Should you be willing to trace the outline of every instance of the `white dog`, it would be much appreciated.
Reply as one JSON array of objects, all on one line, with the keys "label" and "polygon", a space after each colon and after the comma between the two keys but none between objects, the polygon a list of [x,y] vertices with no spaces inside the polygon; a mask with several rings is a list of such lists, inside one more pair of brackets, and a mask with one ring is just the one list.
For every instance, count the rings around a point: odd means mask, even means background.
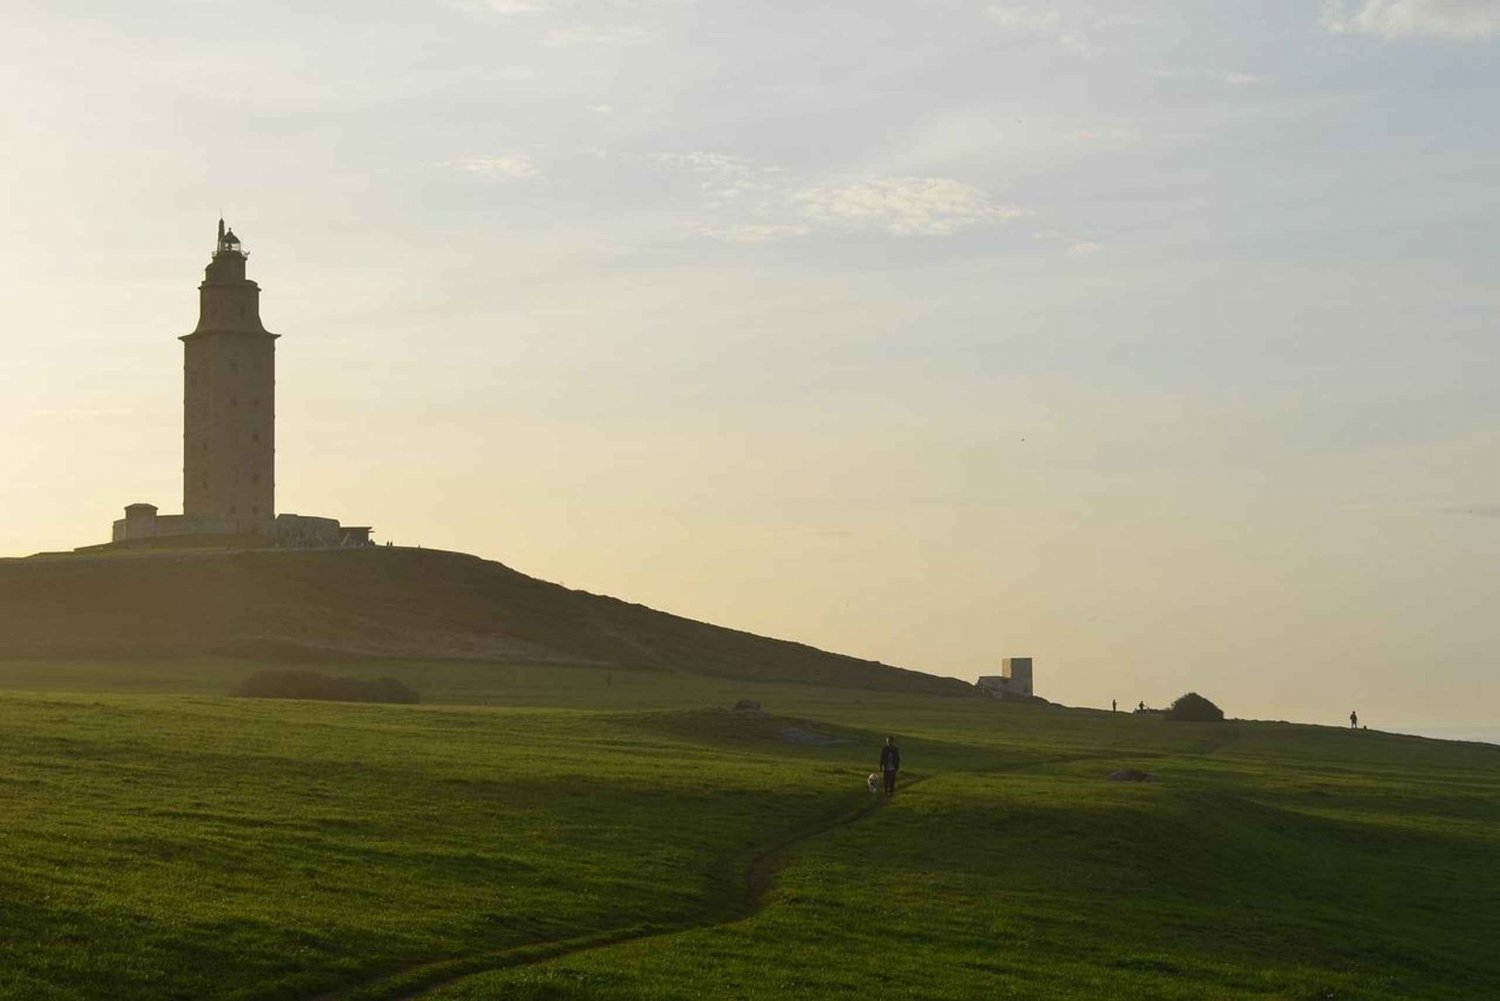
[{"label": "white dog", "polygon": [[877,773],[871,773],[868,777],[867,784],[870,794],[876,794],[880,792],[880,777]]}]

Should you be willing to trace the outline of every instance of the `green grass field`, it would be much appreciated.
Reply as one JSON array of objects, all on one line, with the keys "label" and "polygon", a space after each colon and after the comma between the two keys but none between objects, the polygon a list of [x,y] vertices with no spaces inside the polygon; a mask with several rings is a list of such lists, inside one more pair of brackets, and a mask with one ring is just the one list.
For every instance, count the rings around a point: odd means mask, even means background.
[{"label": "green grass field", "polygon": [[[655,671],[443,664],[334,665],[329,672],[397,676],[423,693],[419,707],[232,700],[222,694],[255,665],[206,660],[128,664],[0,662],[0,997],[34,999],[327,999],[986,998],[1500,998],[1500,748],[1274,723],[1177,724],[1095,712],[1001,705],[990,701],[706,679]],[[881,735],[898,733],[912,782],[887,804],[863,790]],[[848,740],[833,747],[791,743],[779,731],[791,724]],[[1115,783],[1104,777],[1122,766],[1154,772],[1158,783]],[[739,698],[761,699],[771,717],[748,717],[723,710]]]}]

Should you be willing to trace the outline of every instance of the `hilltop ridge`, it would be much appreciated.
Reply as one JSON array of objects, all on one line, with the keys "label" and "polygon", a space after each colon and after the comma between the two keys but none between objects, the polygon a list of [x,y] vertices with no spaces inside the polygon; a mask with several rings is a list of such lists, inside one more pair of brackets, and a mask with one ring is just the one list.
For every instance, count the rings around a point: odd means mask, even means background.
[{"label": "hilltop ridge", "polygon": [[154,551],[0,559],[0,658],[130,658],[212,654],[284,660],[323,660],[344,657],[422,658],[656,667],[722,676],[959,695],[973,690],[962,682],[710,624],[533,578],[498,563],[462,553],[387,547],[340,550]]}]

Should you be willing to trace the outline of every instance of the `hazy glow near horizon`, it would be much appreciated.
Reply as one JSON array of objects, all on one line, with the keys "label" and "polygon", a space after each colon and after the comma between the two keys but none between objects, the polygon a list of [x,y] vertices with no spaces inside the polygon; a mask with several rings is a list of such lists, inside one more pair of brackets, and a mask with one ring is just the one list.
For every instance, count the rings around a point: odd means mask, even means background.
[{"label": "hazy glow near horizon", "polygon": [[278,508],[375,525],[379,539],[474,552],[535,575],[703,619],[961,678],[994,672],[1003,656],[1035,656],[1039,693],[1070,704],[1159,703],[1196,688],[1235,715],[1488,725],[1500,714],[1496,567],[1500,565],[1499,287],[1500,133],[1494,126],[1500,5],[1492,0],[1074,3],[709,4],[683,0],[475,0],[299,4],[20,2],[0,12],[1,186],[8,224],[0,240],[4,502],[0,553],[102,542],[123,504],[143,500],[180,510],[181,350],[220,209],[244,241],[278,347]]}]

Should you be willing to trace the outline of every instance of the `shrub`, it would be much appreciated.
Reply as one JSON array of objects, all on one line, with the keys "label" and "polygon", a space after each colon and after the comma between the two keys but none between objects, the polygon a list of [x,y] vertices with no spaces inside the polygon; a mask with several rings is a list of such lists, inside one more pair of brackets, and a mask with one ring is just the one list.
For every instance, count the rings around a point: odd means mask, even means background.
[{"label": "shrub", "polygon": [[1166,712],[1165,718],[1172,720],[1207,722],[1223,721],[1224,717],[1223,711],[1209,700],[1194,692],[1189,692],[1178,698]]},{"label": "shrub", "polygon": [[418,693],[397,679],[386,677],[370,680],[348,677],[333,677],[307,670],[268,670],[255,673],[234,687],[229,694],[240,697],[299,699],[356,702],[413,704],[419,702]]}]

